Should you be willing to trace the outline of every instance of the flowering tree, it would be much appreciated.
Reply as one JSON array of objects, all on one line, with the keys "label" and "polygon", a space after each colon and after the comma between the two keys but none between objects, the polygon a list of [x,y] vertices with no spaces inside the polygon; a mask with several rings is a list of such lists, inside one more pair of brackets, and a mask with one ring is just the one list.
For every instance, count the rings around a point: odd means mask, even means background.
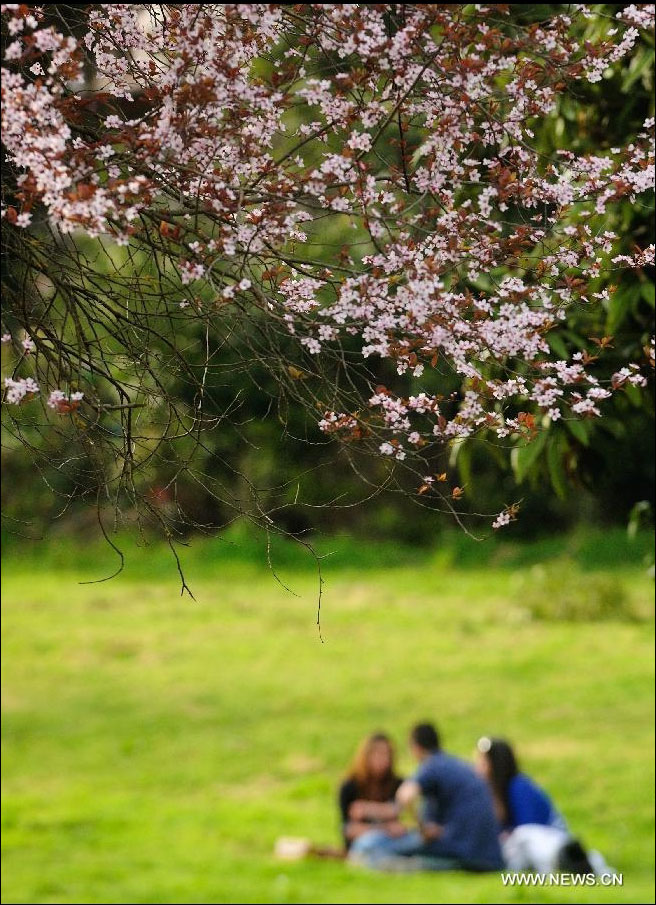
[{"label": "flowering tree", "polygon": [[[654,246],[641,248],[608,227],[613,206],[628,198],[637,205],[654,184],[653,118],[634,141],[581,156],[565,148],[553,157],[540,153],[533,132],[566,93],[573,96],[629,57],[643,30],[654,29],[653,5],[629,5],[614,17],[591,4],[559,8],[544,21],[523,24],[508,5],[370,4],[108,4],[77,8],[6,4],[2,8],[7,33],[2,84],[3,140],[9,165],[2,210],[10,265],[2,341],[14,350],[3,401],[10,432],[47,459],[49,434],[65,419],[83,492],[110,492],[157,511],[139,479],[158,457],[171,464],[170,487],[211,432],[224,430],[240,409],[237,398],[219,408],[213,401],[227,367],[272,374],[279,397],[312,411],[316,443],[322,434],[387,461],[389,479],[402,481],[423,503],[457,513],[464,490],[434,468],[438,450],[480,435],[497,444],[523,447],[546,435],[553,422],[601,417],[605,398],[630,385],[642,387],[654,347],[605,378],[597,371],[610,337],[590,337],[587,348],[566,348],[551,339],[574,306],[604,306],[610,299],[609,276],[653,264]],[[514,519],[517,509],[512,503],[488,517],[496,529]],[[599,19],[596,40],[582,40],[582,21]]]}]

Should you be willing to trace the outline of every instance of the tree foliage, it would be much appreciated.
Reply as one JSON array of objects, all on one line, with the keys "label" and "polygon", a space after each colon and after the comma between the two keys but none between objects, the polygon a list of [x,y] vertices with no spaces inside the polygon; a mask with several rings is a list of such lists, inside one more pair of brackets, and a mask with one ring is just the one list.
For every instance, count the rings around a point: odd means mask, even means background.
[{"label": "tree foliage", "polygon": [[[313,475],[339,450],[355,469],[366,496],[389,487],[427,507],[482,516],[501,528],[518,514],[514,500],[478,488],[478,475],[494,477],[509,453],[519,483],[546,472],[557,494],[565,497],[587,449],[603,446],[597,420],[613,431],[630,419],[615,402],[615,420],[599,418],[617,396],[639,409],[653,352],[642,302],[649,304],[654,247],[645,211],[653,195],[653,112],[639,99],[649,93],[652,7],[537,7],[532,15],[505,5],[331,4],[103,5],[89,7],[4,5],[3,137],[8,164],[2,199],[6,254],[3,331],[8,367],[3,410],[9,444],[24,451],[65,503],[87,497],[173,528],[245,512],[264,525],[285,522],[298,500],[300,469],[305,505],[352,505],[353,483],[322,489]],[[300,450],[291,469],[276,455],[272,430]],[[617,117],[608,98],[638,96]],[[198,512],[198,497],[214,502]]]}]

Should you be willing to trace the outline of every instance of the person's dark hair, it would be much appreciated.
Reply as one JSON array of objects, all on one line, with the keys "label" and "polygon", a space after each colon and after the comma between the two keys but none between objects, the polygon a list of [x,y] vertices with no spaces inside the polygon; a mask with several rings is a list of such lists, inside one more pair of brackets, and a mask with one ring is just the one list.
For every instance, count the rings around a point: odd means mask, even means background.
[{"label": "person's dark hair", "polygon": [[433,724],[429,723],[421,723],[414,726],[410,735],[411,739],[416,745],[425,750],[431,752],[440,750],[440,742],[439,735]]},{"label": "person's dark hair", "polygon": [[490,782],[497,798],[502,807],[504,822],[508,821],[510,814],[508,795],[510,781],[518,774],[519,770],[516,757],[510,744],[503,739],[483,737],[478,743],[478,750],[486,757],[490,767]]}]

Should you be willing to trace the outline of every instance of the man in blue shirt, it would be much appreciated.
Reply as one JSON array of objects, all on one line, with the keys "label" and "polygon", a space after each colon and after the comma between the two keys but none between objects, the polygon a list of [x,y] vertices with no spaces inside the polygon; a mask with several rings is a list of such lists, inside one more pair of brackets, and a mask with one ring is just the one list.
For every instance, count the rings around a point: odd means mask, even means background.
[{"label": "man in blue shirt", "polygon": [[395,795],[399,812],[412,806],[421,799],[423,803],[419,829],[394,838],[381,831],[374,831],[360,837],[353,846],[353,855],[374,866],[385,866],[384,860],[400,856],[421,856],[427,860],[425,866],[435,869],[461,869],[477,871],[492,871],[501,869],[503,864],[498,835],[499,829],[490,792],[486,784],[467,763],[442,751],[437,732],[430,723],[416,725],[410,734],[410,748],[420,765],[413,777],[402,784]]}]

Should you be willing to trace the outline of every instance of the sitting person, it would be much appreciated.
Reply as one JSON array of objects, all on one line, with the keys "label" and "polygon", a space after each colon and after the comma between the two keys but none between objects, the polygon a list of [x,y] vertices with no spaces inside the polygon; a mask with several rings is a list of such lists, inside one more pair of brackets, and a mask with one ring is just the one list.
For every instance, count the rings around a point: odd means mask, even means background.
[{"label": "sitting person", "polygon": [[501,739],[483,737],[477,744],[476,770],[488,783],[493,796],[495,809],[501,830],[501,839],[504,858],[509,869],[518,871],[529,870],[541,873],[562,872],[579,874],[614,873],[598,852],[586,853],[581,843],[570,834],[564,820],[555,808],[546,792],[524,773],[520,772],[514,752],[509,743]]},{"label": "sitting person", "polygon": [[348,774],[339,790],[339,806],[345,849],[349,849],[353,841],[376,826],[384,829],[392,835],[405,831],[399,825],[397,808],[394,803],[396,793],[402,782],[394,768],[394,751],[390,739],[384,733],[375,733],[364,740],[359,747]]},{"label": "sitting person", "polygon": [[547,793],[525,774],[520,772],[514,752],[509,743],[502,739],[483,737],[478,742],[475,769],[487,782],[492,792],[496,814],[503,831],[508,832],[522,824],[534,824],[557,827],[566,831],[566,823],[554,807]]},{"label": "sitting person", "polygon": [[423,812],[419,829],[390,834],[383,828],[360,834],[351,847],[351,858],[373,867],[399,869],[399,861],[411,856],[420,868],[435,869],[461,869],[475,871],[490,871],[502,869],[503,864],[492,797],[486,784],[466,762],[442,752],[436,728],[429,724],[419,724],[411,731],[410,747],[419,765],[414,777],[403,782],[396,795],[397,815],[423,798]]}]

